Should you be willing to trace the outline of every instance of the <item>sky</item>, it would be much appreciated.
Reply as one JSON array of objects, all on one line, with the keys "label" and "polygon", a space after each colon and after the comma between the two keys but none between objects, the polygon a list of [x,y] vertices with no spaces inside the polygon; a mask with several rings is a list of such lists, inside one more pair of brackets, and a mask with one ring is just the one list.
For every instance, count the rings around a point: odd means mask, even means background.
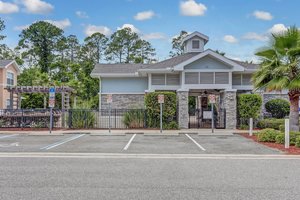
[{"label": "sky", "polygon": [[6,27],[4,33],[8,37],[3,41],[13,49],[18,43],[20,32],[34,22],[41,20],[45,20],[58,26],[63,29],[66,35],[74,34],[82,41],[87,36],[99,31],[109,37],[115,31],[123,27],[130,27],[144,39],[148,40],[156,48],[157,54],[157,59],[162,60],[168,58],[172,46],[171,42],[173,37],[179,34],[182,29],[188,32],[198,31],[210,37],[210,39],[206,46],[208,48],[225,52],[228,57],[240,60],[244,60],[257,62],[257,58],[253,55],[258,49],[268,44],[268,38],[271,33],[281,32],[294,25],[300,26],[300,15],[299,11],[300,5],[300,0],[0,0],[0,17],[5,21]]}]

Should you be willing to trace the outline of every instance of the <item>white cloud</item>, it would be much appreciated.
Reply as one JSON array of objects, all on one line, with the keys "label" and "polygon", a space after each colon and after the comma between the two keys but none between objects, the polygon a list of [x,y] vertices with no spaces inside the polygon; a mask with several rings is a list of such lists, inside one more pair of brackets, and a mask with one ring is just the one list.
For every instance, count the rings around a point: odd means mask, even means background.
[{"label": "white cloud", "polygon": [[276,25],[272,25],[274,26],[267,31],[270,33],[275,33],[273,34],[281,33],[285,31],[287,31],[288,28],[283,24],[274,24]]},{"label": "white cloud", "polygon": [[154,17],[155,15],[155,13],[153,11],[149,10],[150,11],[145,11],[137,13],[134,17],[135,20],[141,21],[150,19]]},{"label": "white cloud", "polygon": [[204,4],[200,3],[198,3],[194,0],[188,0],[180,2],[180,10],[182,15],[187,16],[203,16],[205,13],[207,9],[207,8]]},{"label": "white cloud", "polygon": [[133,25],[131,24],[123,24],[123,26],[121,27],[116,28],[119,30],[126,28],[129,28],[134,32],[139,34],[140,32],[140,30]]},{"label": "white cloud", "polygon": [[112,32],[108,27],[104,26],[88,25],[85,30],[85,34],[88,36],[89,36],[95,33],[101,33],[105,35],[106,36],[108,36],[112,34]]},{"label": "white cloud", "polygon": [[260,34],[253,32],[248,32],[250,33],[246,33],[243,37],[243,39],[250,40],[266,41],[269,39],[267,35],[265,34]]},{"label": "white cloud", "polygon": [[51,20],[44,20],[42,21],[48,22],[56,26],[61,29],[64,29],[72,25],[71,24],[71,23],[69,19],[66,19],[62,20],[57,20],[59,21]]},{"label": "white cloud", "polygon": [[230,43],[237,43],[238,41],[239,40],[234,37],[235,36],[229,35],[225,35],[223,38],[224,41]]},{"label": "white cloud", "polygon": [[80,11],[76,11],[75,13],[77,17],[85,19],[83,18],[89,18],[89,17],[86,12]]},{"label": "white cloud", "polygon": [[273,19],[273,15],[272,17],[271,13],[263,11],[257,11],[259,10],[253,12],[253,17],[254,15],[257,19],[264,20],[268,21]]},{"label": "white cloud", "polygon": [[19,7],[15,4],[7,2],[0,1],[0,14],[6,14],[17,13],[19,11]]},{"label": "white cloud", "polygon": [[19,26],[15,26],[14,29],[14,30],[19,31],[21,31],[28,28],[30,25],[23,25]]},{"label": "white cloud", "polygon": [[21,3],[25,6],[25,10],[27,13],[36,14],[47,14],[53,11],[54,7],[54,6],[49,3],[46,2],[41,0],[21,0]]},{"label": "white cloud", "polygon": [[162,39],[166,39],[166,36],[164,34],[160,33],[148,33],[150,34],[146,34],[142,36],[143,39],[148,40]]}]

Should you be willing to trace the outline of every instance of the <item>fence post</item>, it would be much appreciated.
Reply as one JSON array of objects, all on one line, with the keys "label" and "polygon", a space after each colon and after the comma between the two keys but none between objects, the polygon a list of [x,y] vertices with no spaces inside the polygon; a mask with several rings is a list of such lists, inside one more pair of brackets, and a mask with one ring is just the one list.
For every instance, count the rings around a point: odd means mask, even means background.
[{"label": "fence post", "polygon": [[289,129],[289,119],[285,119],[285,148],[288,149],[290,145]]},{"label": "fence post", "polygon": [[68,112],[68,128],[71,128],[72,126],[72,112],[70,109]]},{"label": "fence post", "polygon": [[21,114],[22,112],[21,117],[21,130],[23,130],[24,122],[24,111],[25,110],[21,109]]},{"label": "fence post", "polygon": [[117,114],[117,109],[115,109],[115,128],[117,128],[117,118],[116,120]]},{"label": "fence post", "polygon": [[250,118],[249,123],[249,135],[252,136],[253,136],[253,118]]}]

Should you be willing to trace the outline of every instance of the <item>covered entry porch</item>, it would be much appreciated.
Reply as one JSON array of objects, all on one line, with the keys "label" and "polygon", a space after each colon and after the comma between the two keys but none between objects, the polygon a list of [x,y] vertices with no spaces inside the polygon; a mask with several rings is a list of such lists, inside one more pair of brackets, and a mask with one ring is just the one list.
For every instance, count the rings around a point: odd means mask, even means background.
[{"label": "covered entry porch", "polygon": [[[214,89],[204,90],[206,89],[190,89],[188,90],[177,90],[178,108],[178,122],[181,129],[196,128],[211,128],[212,124],[212,120],[214,118],[215,128],[226,129],[236,129],[236,90]],[[216,95],[216,102],[214,105],[214,114],[212,115],[211,109],[212,109],[208,99],[209,95]]]}]

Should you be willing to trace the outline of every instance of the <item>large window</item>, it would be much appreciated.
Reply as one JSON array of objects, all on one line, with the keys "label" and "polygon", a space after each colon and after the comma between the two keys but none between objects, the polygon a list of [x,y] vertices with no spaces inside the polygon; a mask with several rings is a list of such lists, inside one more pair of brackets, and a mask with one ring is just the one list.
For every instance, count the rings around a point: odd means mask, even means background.
[{"label": "large window", "polygon": [[14,74],[11,72],[7,72],[7,86],[13,86],[14,84]]},{"label": "large window", "polygon": [[185,84],[199,84],[199,73],[191,72],[186,72],[185,75]]},{"label": "large window", "polygon": [[186,72],[185,75],[185,84],[229,84],[229,73],[227,72]]},{"label": "large window", "polygon": [[11,108],[11,103],[10,99],[7,99],[6,102],[6,108],[9,109]]},{"label": "large window", "polygon": [[195,49],[199,49],[200,47],[200,41],[198,40],[192,40],[192,48]]},{"label": "large window", "polygon": [[229,84],[229,73],[227,72],[216,72],[215,75],[215,84]]},{"label": "large window", "polygon": [[200,84],[214,84],[214,73],[212,72],[201,72],[200,75]]},{"label": "large window", "polygon": [[152,85],[165,85],[165,74],[152,74]]},{"label": "large window", "polygon": [[249,86],[253,84],[251,82],[252,74],[234,74],[233,73],[232,78],[233,85],[235,85],[239,86],[244,85]]},{"label": "large window", "polygon": [[180,85],[180,78],[179,74],[152,74],[152,80],[151,78],[152,84],[153,85]]}]

